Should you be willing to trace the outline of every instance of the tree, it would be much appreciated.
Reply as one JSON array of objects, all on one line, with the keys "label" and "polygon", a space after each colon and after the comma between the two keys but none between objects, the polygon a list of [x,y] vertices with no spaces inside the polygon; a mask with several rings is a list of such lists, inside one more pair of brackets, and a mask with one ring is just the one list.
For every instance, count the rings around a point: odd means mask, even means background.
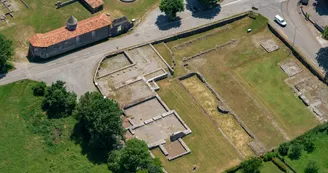
[{"label": "tree", "polygon": [[8,70],[6,66],[7,64],[7,62],[14,54],[13,42],[12,41],[7,39],[4,35],[0,34],[0,73],[5,72]]},{"label": "tree", "polygon": [[44,98],[42,104],[43,109],[47,111],[49,118],[59,118],[66,117],[72,114],[72,112],[74,109],[76,105],[76,93],[66,91],[65,82],[61,81],[57,81],[51,85],[47,90]]},{"label": "tree", "polygon": [[241,168],[243,173],[260,173],[260,170],[259,169],[262,165],[262,160],[259,158],[254,157],[250,159],[241,163]]},{"label": "tree", "polygon": [[266,153],[263,157],[263,159],[265,162],[273,160],[271,159],[275,157],[276,157],[276,153],[274,152],[270,152]]},{"label": "tree", "polygon": [[293,160],[295,160],[299,159],[302,153],[302,145],[298,144],[300,143],[296,143],[293,145],[292,146],[290,150],[290,153],[288,155],[289,158]]},{"label": "tree", "polygon": [[323,33],[323,37],[326,39],[328,39],[328,26],[326,26]]},{"label": "tree", "polygon": [[176,13],[184,11],[184,5],[183,0],[161,0],[159,8],[160,8],[161,12],[164,12],[171,20],[175,20],[176,18]]},{"label": "tree", "polygon": [[148,150],[147,144],[144,141],[134,138],[127,141],[126,144],[121,150],[112,152],[109,157],[109,167],[113,172],[122,173],[129,173],[133,172],[144,173],[162,173],[160,160],[156,159],[152,159]]},{"label": "tree", "polygon": [[74,115],[80,122],[82,126],[85,130],[87,134],[81,134],[87,137],[90,145],[99,147],[105,149],[112,149],[116,147],[120,144],[120,140],[123,138],[125,131],[122,126],[122,121],[120,117],[122,112],[118,105],[115,101],[104,98],[99,92],[87,92],[81,97],[74,113]]},{"label": "tree", "polygon": [[289,144],[288,143],[284,143],[280,145],[278,149],[279,154],[282,156],[287,156],[289,148]]},{"label": "tree", "polygon": [[310,161],[307,165],[304,171],[304,173],[318,173],[319,168],[316,162],[314,161]]},{"label": "tree", "polygon": [[303,144],[304,148],[304,150],[308,152],[309,153],[313,152],[315,150],[315,146],[311,139],[306,139]]},{"label": "tree", "polygon": [[37,83],[37,84],[33,86],[32,91],[33,89],[33,94],[36,96],[44,96],[45,93],[47,88],[45,87],[47,87],[45,82],[41,82]]}]

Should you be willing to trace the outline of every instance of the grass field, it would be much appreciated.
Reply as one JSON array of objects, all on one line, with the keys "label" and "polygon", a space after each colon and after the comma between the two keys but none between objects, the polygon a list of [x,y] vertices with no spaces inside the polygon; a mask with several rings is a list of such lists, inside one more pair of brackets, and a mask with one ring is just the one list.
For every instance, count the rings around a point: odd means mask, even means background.
[{"label": "grass field", "polygon": [[[47,172],[79,172],[83,173],[88,172],[110,172],[105,164],[97,165],[92,164],[87,158],[86,155],[81,155],[81,147],[69,139],[70,134],[73,127],[76,122],[72,117],[60,120],[52,120],[46,121],[57,125],[52,129],[47,126],[37,127],[38,123],[46,118],[41,116],[40,119],[31,120],[32,113],[40,113],[41,97],[33,97],[31,88],[35,82],[25,80],[3,86],[0,86],[0,119],[0,139],[0,154],[0,172],[12,173],[23,172],[38,172],[42,173]],[[49,141],[37,132],[33,130],[46,131],[48,136],[52,136],[54,141]],[[63,129],[57,137],[53,130],[57,130],[55,129]]]},{"label": "grass field", "polygon": [[[189,78],[182,81],[184,85],[197,101],[197,105],[187,105],[191,101],[180,100],[175,97],[185,92],[175,89],[181,87],[176,82],[176,78],[189,72],[200,72],[206,80],[223,98],[240,119],[262,144],[266,150],[276,147],[283,142],[292,139],[317,125],[319,123],[315,117],[298,98],[294,95],[292,91],[284,82],[287,77],[281,70],[277,63],[288,58],[296,58],[289,54],[288,48],[268,30],[265,18],[259,16],[255,19],[245,18],[225,26],[191,36],[166,43],[174,54],[177,65],[172,79],[159,82],[161,88],[159,94],[171,109],[176,109],[183,119],[190,127],[193,132],[199,129],[207,131],[200,122],[193,125],[193,121],[202,122],[197,119],[188,120],[189,116],[199,115],[194,109],[204,109],[211,118],[213,123],[219,126],[235,146],[246,156],[251,152],[247,144],[251,141],[232,116],[223,115],[216,111],[217,102],[214,97],[197,78]],[[192,153],[176,160],[168,162],[161,156],[165,168],[170,172],[191,172],[193,165],[199,166],[195,160],[203,157],[198,156],[198,152],[205,150],[199,147],[205,144],[196,145],[194,141],[190,143],[190,138],[196,138],[194,133],[184,139],[191,149]],[[267,53],[260,45],[261,41],[272,39],[281,47],[278,51]],[[226,43],[231,43],[226,46],[222,47],[186,62],[182,59]],[[219,165],[211,159],[208,162],[208,170],[198,170],[202,172],[218,172]],[[270,162],[262,166],[262,172],[274,172],[281,171]],[[156,48],[166,57],[168,53],[163,50],[163,46],[158,44]],[[160,150],[154,150],[156,157],[161,155]],[[219,160],[226,157],[216,155],[214,160]],[[252,28],[254,32],[246,33],[247,28]],[[222,145],[213,141],[213,145],[218,147]],[[172,93],[176,96],[169,96],[165,93]],[[186,105],[185,110],[181,109],[182,105]],[[191,113],[186,117],[186,110]],[[177,47],[184,44],[188,46]],[[221,134],[217,129],[216,133]],[[183,98],[192,97],[190,95]]]},{"label": "grass field", "polygon": [[[92,14],[87,10],[78,2],[68,5],[59,9],[56,9],[55,4],[58,0],[30,0],[25,2],[31,7],[27,9],[20,0],[10,0],[20,9],[14,13],[15,18],[9,18],[9,25],[4,22],[0,22],[0,33],[2,33],[10,39],[14,41],[15,49],[16,53],[14,59],[16,61],[26,61],[26,57],[28,49],[28,38],[37,33],[43,33],[60,27],[65,26],[67,20],[70,15],[74,15],[79,21],[92,16]],[[139,19],[148,11],[153,8],[158,4],[159,0],[137,0],[131,3],[124,3],[118,0],[104,0],[104,10],[95,14],[96,15],[103,12],[110,13],[113,19],[122,16],[126,16],[130,19],[134,18]]]},{"label": "grass field", "polygon": [[163,155],[159,149],[156,149],[152,151],[155,155],[160,158],[165,168],[169,172],[181,172],[185,173],[192,172],[193,167],[197,166],[197,172],[208,173],[216,173],[224,171],[226,169],[236,165],[241,161],[236,152],[220,133],[214,124],[205,113],[204,114],[185,89],[180,85],[179,85],[177,80],[170,81],[168,79],[157,82],[161,88],[158,93],[160,96],[170,109],[175,109],[192,131],[192,134],[182,138],[191,150],[191,153],[173,161],[169,162]]},{"label": "grass field", "polygon": [[292,160],[287,157],[285,157],[286,162],[290,164],[297,172],[303,172],[307,165],[309,161],[314,161],[318,164],[319,168],[319,173],[328,173],[328,154],[327,156],[328,150],[328,134],[326,133],[318,133],[315,137],[316,140],[313,142],[316,148],[314,152],[310,153],[308,153],[305,151],[302,152],[302,156],[297,160]]}]

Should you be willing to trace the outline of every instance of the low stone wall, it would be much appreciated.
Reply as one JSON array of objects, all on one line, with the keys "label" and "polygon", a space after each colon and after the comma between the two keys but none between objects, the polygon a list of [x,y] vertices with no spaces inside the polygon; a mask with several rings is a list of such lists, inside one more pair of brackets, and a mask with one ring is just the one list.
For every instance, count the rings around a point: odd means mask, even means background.
[{"label": "low stone wall", "polygon": [[203,36],[195,38],[191,40],[184,42],[180,44],[175,45],[173,48],[173,49],[177,50],[188,46],[194,43],[208,38],[220,32],[230,30],[233,28],[229,25],[227,26],[229,27],[219,28],[215,31],[207,34]]},{"label": "low stone wall", "polygon": [[193,55],[187,58],[183,58],[183,62],[185,62],[192,59],[206,54],[221,48],[227,46],[234,44],[239,40],[234,39],[232,40],[231,40],[223,44],[219,45],[218,45],[215,47],[201,52],[195,55]]}]

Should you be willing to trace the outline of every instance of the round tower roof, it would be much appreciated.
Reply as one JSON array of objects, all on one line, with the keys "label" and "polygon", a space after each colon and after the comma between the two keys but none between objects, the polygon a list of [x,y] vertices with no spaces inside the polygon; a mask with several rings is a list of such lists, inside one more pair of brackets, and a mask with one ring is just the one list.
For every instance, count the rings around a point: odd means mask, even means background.
[{"label": "round tower roof", "polygon": [[67,24],[72,25],[76,25],[78,21],[77,20],[74,16],[70,16],[67,20]]}]

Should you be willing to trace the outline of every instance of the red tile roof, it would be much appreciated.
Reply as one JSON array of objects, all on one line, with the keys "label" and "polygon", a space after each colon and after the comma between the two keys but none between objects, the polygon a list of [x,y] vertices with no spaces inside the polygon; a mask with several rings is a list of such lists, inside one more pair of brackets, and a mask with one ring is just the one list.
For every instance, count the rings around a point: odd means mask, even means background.
[{"label": "red tile roof", "polygon": [[103,5],[103,1],[101,0],[83,0],[93,8],[96,8],[102,5]]},{"label": "red tile roof", "polygon": [[94,16],[90,18],[78,22],[77,27],[74,31],[70,31],[65,28],[67,27],[62,27],[52,31],[42,34],[37,34],[33,36],[29,39],[29,42],[35,47],[48,47],[72,38],[85,34],[103,27],[111,25],[112,21],[111,21],[110,17],[105,14],[99,14],[101,15]]}]

